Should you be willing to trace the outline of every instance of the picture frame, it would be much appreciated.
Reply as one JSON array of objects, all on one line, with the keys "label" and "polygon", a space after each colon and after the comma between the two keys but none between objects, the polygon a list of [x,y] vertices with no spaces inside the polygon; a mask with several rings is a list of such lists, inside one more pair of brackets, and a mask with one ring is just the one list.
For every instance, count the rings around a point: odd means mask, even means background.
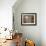
[{"label": "picture frame", "polygon": [[37,13],[21,13],[21,25],[29,25],[34,26],[32,25],[37,25]]}]

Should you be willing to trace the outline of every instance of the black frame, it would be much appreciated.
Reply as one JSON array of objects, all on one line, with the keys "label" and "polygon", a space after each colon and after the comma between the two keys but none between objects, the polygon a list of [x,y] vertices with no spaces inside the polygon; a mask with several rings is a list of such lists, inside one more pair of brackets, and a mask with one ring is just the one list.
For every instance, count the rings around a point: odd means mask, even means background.
[{"label": "black frame", "polygon": [[[37,13],[21,13],[21,25],[27,26],[25,25],[30,26],[31,25],[32,26],[37,25]],[[36,23],[34,24],[30,23],[29,25],[29,23],[27,24],[25,23],[24,25],[23,20],[23,16],[25,16],[25,15],[29,16],[30,15],[31,16],[32,14],[35,18],[34,22]],[[29,17],[28,16],[28,18],[29,18]]]}]

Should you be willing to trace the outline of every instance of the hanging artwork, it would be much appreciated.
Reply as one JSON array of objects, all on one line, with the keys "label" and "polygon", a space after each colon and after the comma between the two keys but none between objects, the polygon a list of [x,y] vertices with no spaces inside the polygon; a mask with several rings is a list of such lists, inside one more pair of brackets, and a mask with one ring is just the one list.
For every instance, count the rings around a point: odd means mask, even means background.
[{"label": "hanging artwork", "polygon": [[35,13],[21,13],[21,25],[36,25],[37,23],[37,14]]}]

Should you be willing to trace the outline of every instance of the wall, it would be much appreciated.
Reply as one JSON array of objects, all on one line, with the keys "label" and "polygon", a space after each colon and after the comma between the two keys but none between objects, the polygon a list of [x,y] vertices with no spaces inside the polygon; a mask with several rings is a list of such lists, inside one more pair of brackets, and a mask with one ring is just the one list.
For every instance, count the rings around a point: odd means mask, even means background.
[{"label": "wall", "polygon": [[[18,32],[22,32],[23,34],[24,39],[27,39],[25,38],[29,39],[34,40],[36,45],[37,46],[41,46],[41,36],[40,32],[41,34],[40,25],[40,12],[41,8],[40,10],[41,6],[41,3],[40,2],[42,1],[38,0],[23,0],[17,7],[13,7],[14,18],[15,30],[16,31],[17,29]],[[21,23],[21,13],[37,13],[37,25],[35,26],[22,26]],[[18,4],[14,5],[15,6]],[[18,2],[19,2],[19,1],[18,0]]]},{"label": "wall", "polygon": [[12,29],[12,7],[16,1],[17,0],[0,0],[0,27],[8,27],[6,28]]},{"label": "wall", "polygon": [[42,46],[46,46],[46,0],[41,0],[41,12],[40,21],[41,25],[40,23],[41,34],[41,38]]},{"label": "wall", "polygon": [[[3,31],[4,29],[3,30],[1,29],[2,26],[3,28],[5,27],[8,28],[9,30],[11,30],[13,25],[12,24],[14,22],[12,21],[12,16],[13,14],[12,14],[12,7],[16,1],[16,0],[0,0],[0,32],[1,34],[0,34],[1,37],[0,38],[5,38],[5,34],[7,36],[7,35],[10,35],[10,32],[8,31],[7,32]],[[1,32],[2,32],[2,33]],[[9,38],[9,37],[8,37]]]}]

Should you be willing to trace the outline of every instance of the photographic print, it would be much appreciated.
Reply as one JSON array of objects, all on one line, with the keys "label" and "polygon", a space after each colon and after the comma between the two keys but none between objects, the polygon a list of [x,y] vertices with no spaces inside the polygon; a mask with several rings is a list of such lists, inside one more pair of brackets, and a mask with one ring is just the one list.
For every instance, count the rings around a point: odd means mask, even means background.
[{"label": "photographic print", "polygon": [[37,23],[37,14],[35,13],[21,13],[21,25],[36,25]]}]

